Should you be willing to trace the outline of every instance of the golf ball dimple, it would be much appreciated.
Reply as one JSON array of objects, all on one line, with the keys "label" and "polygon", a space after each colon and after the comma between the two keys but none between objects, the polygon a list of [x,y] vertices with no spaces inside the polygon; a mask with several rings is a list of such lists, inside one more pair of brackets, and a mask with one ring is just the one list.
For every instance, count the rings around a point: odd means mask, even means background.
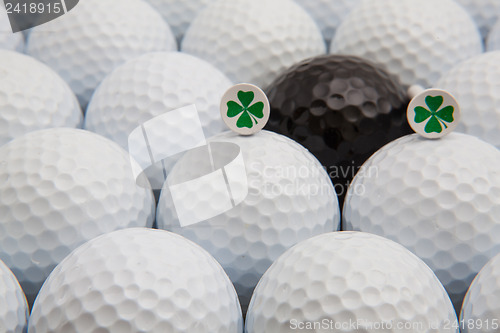
[{"label": "golf ball dimple", "polygon": [[467,60],[455,66],[448,72],[436,83],[436,87],[446,90],[454,95],[460,105],[462,112],[462,119],[458,126],[457,130],[461,132],[475,136],[500,148],[500,68],[498,65],[500,62],[500,51],[495,51],[482,54]]},{"label": "golf ball dimple", "polygon": [[47,64],[57,72],[69,85],[75,93],[84,111],[95,89],[104,78],[108,74],[119,65],[142,54],[157,51],[172,51],[177,49],[176,41],[168,25],[158,13],[148,4],[141,0],[122,0],[118,2],[111,0],[87,0],[79,2],[75,8],[63,16],[42,25],[33,28],[29,36],[26,49],[28,54]]},{"label": "golf ball dimple", "polygon": [[133,333],[139,332],[162,333],[179,333],[183,332],[204,333],[208,332],[239,333],[243,332],[243,319],[235,290],[225,272],[212,256],[197,245],[178,235],[164,231],[141,228],[134,228],[106,234],[92,240],[75,250],[56,267],[42,288],[33,308],[28,333],[75,333],[108,332]]},{"label": "golf ball dimple", "polygon": [[[205,137],[210,137],[225,130],[225,126],[220,116],[219,103],[223,94],[233,84],[226,76],[207,62],[187,54],[172,52],[159,52],[144,55],[124,64],[108,75],[96,91],[87,110],[85,122],[85,128],[108,138],[116,142],[125,149],[129,149],[129,136],[134,129],[153,118],[173,110],[192,104],[196,106]],[[146,171],[151,184],[154,189],[161,189],[165,179],[163,174],[169,172],[174,159],[159,165],[155,165]],[[160,141],[148,142],[154,150],[159,146],[170,145],[169,150],[178,151],[176,145],[180,146],[183,142],[175,141],[184,136],[181,134],[163,133]],[[177,126],[177,130],[188,134],[192,127],[188,122]]]},{"label": "golf ball dimple", "polygon": [[[400,243],[425,261],[439,278],[448,292],[458,313],[462,304],[463,298],[472,280],[486,262],[500,251],[500,157],[500,151],[493,146],[472,136],[454,132],[438,140],[425,139],[416,134],[404,137],[390,143],[375,153],[363,166],[364,170],[374,171],[360,173],[355,177],[346,198],[343,211],[343,226],[345,230],[356,230],[378,234]],[[364,191],[354,191],[356,187],[362,187]]]},{"label": "golf ball dimple", "polygon": [[490,30],[497,20],[500,15],[500,2],[496,0],[456,0],[456,2],[462,5],[466,10],[472,16],[479,28],[483,39],[486,39],[488,35]]},{"label": "golf ball dimple", "polygon": [[0,49],[5,49],[19,52],[23,52],[25,44],[24,43],[24,38],[22,32],[13,33],[10,25],[8,16],[6,10],[4,6],[0,6]]},{"label": "golf ball dimple", "polygon": [[[201,170],[211,169],[211,161],[223,160],[229,152],[225,149],[211,148],[212,159],[194,151],[186,153],[173,168],[162,191],[158,206],[157,224],[159,228],[176,232],[198,243],[214,256],[222,265],[235,285],[244,311],[245,312],[253,290],[261,276],[277,257],[290,247],[300,241],[321,233],[338,230],[340,219],[339,207],[333,187],[326,173],[314,156],[297,143],[283,136],[267,131],[262,131],[250,136],[240,136],[232,132],[222,133],[211,138],[210,142],[232,143],[240,147],[245,167],[246,181],[233,181],[230,187],[248,186],[248,194],[241,203],[216,216],[192,225],[182,227],[176,212],[176,208],[168,184],[179,184],[191,180],[190,176]],[[208,182],[195,195],[201,197],[204,193],[213,191],[215,196],[220,195],[215,183]],[[192,214],[197,214],[197,208],[192,208]],[[185,198],[197,202],[201,199]],[[203,205],[198,205],[202,215]]]},{"label": "golf ball dimple", "polygon": [[452,0],[435,1],[431,0],[416,1],[410,0],[382,0],[380,1],[364,1],[351,12],[339,27],[331,45],[330,52],[337,54],[346,54],[360,56],[381,64],[392,74],[397,76],[401,83],[407,86],[418,84],[425,88],[433,86],[438,79],[456,64],[482,52],[483,47],[481,37],[476,25],[464,8]]},{"label": "golf ball dimple", "polygon": [[465,297],[461,313],[462,332],[467,333],[478,333],[482,332],[489,333],[498,332],[500,324],[499,322],[500,314],[500,255],[497,255],[484,266],[472,283]]},{"label": "golf ball dimple", "polygon": [[152,226],[155,213],[155,202],[151,189],[137,184],[133,176],[131,160],[128,154],[112,141],[90,132],[74,129],[61,128],[37,131],[16,139],[0,147],[0,258],[15,274],[24,290],[31,306],[44,281],[55,266],[76,247],[101,234],[122,228]]},{"label": "golf ball dimple", "polygon": [[65,81],[61,78],[50,68],[35,59],[13,51],[0,50],[0,69],[2,82],[0,88],[0,134],[0,146],[15,138],[35,130],[53,127],[80,127],[83,119],[81,109],[75,96]]},{"label": "golf ball dimple", "polygon": [[320,161],[329,173],[342,204],[351,180],[368,157],[385,144],[398,137],[411,133],[406,117],[407,97],[404,89],[397,81],[378,66],[364,59],[349,56],[327,55],[308,59],[291,67],[285,71],[268,87],[267,92],[271,106],[271,118],[266,128],[292,138],[310,150]]},{"label": "golf ball dimple", "polygon": [[389,240],[372,234],[352,232],[335,232],[317,236],[304,241],[291,248],[278,258],[262,277],[252,297],[246,319],[246,333],[270,332],[279,333],[290,332],[294,330],[319,332],[323,331],[362,332],[458,332],[456,315],[451,302],[439,280],[424,262],[402,246]]},{"label": "golf ball dimple", "polygon": [[214,0],[184,0],[180,1],[174,0],[145,0],[149,3],[158,11],[167,22],[171,28],[179,43],[182,39],[189,25],[203,8]]},{"label": "golf ball dimple", "polygon": [[337,28],[347,15],[361,0],[294,0],[300,5],[309,13],[316,22],[320,28],[327,45],[329,46]]},{"label": "golf ball dimple", "polygon": [[27,325],[29,314],[28,305],[24,293],[15,277],[8,267],[0,260],[0,331],[6,333],[26,333]]},{"label": "golf ball dimple", "polygon": [[242,82],[254,84],[263,88],[271,82],[280,71],[299,61],[312,56],[325,53],[326,49],[320,30],[311,17],[297,4],[290,0],[278,0],[274,1],[260,0],[236,0],[232,1],[218,0],[210,4],[197,16],[188,29],[182,43],[182,51],[192,54],[206,60],[214,65],[227,75],[233,82]]}]

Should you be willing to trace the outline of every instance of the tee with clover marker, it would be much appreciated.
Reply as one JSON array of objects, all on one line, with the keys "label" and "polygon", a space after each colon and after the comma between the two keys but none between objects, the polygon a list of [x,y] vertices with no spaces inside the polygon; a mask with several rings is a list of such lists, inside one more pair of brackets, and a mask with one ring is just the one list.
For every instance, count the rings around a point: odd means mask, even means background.
[{"label": "tee with clover marker", "polygon": [[222,118],[228,127],[233,131],[242,135],[250,135],[256,133],[264,128],[269,118],[270,112],[270,105],[267,97],[261,89],[254,85],[243,83],[232,87],[222,96],[220,109]]},{"label": "tee with clover marker", "polygon": [[[417,94],[411,101],[408,107],[407,118],[410,125],[414,131],[424,137],[433,139],[442,137],[453,131],[457,126],[460,119],[460,108],[458,103],[454,97],[449,93],[443,90],[437,89],[427,89]],[[413,91],[417,88],[412,87]]]}]

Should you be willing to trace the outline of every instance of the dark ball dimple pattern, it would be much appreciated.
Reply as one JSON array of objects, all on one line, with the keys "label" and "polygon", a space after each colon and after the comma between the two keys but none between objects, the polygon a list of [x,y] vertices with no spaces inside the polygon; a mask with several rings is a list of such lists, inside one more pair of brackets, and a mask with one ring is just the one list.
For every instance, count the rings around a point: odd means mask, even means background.
[{"label": "dark ball dimple pattern", "polygon": [[311,151],[327,169],[342,202],[348,186],[354,175],[366,159],[385,144],[401,136],[411,133],[406,117],[406,109],[409,102],[404,89],[397,80],[376,65],[360,58],[350,56],[328,55],[311,58],[293,66],[280,75],[266,90],[271,106],[271,116],[266,128],[287,136],[299,142]]}]

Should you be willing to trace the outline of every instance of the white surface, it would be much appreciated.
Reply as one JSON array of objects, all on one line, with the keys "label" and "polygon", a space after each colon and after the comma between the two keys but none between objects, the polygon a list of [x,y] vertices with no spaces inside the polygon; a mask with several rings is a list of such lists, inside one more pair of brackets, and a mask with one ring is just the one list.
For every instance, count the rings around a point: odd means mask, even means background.
[{"label": "white surface", "polygon": [[437,80],[453,66],[458,63],[482,52],[482,40],[476,25],[467,12],[453,0],[423,0],[419,1],[409,0],[379,0],[375,1],[365,1],[354,9],[340,25],[332,42],[330,52],[337,54],[346,54],[360,56],[381,64],[392,74],[398,77],[402,84],[409,86],[417,83],[425,88],[433,86]]},{"label": "white surface", "polygon": [[346,230],[357,230],[374,233],[399,242],[425,261],[436,274],[447,290],[458,313],[465,294],[472,280],[486,262],[500,250],[500,150],[474,137],[456,132],[438,140],[427,140],[415,134],[401,138],[388,144],[373,155],[364,165],[353,181],[346,198],[343,211],[343,225]]},{"label": "white surface", "polygon": [[470,59],[455,66],[436,83],[436,87],[447,90],[455,96],[461,107],[462,111],[462,120],[458,126],[457,131],[472,135],[492,144],[500,149],[500,51],[484,53],[483,54]]},{"label": "white surface", "polygon": [[65,81],[61,78],[50,68],[35,59],[13,51],[0,50],[0,146],[15,138],[36,130],[54,127],[81,127],[83,119],[83,115],[77,100],[75,96]]},{"label": "white surface", "polygon": [[203,8],[214,0],[145,0],[149,3],[160,13],[170,26],[179,43],[182,39],[185,32],[190,24]]},{"label": "white surface", "polygon": [[137,185],[133,176],[129,155],[117,145],[109,140],[90,132],[74,129],[49,129],[31,133],[14,140],[0,148],[0,257],[17,277],[31,305],[43,282],[54,267],[75,248],[86,241],[104,233],[128,227],[152,226],[154,218],[154,198],[151,190]]},{"label": "white surface", "polygon": [[104,78],[108,74],[119,65],[142,54],[155,51],[172,51],[177,49],[176,41],[168,25],[154,9],[142,0],[120,0],[119,3],[113,0],[83,0],[73,10],[55,20],[33,28],[29,36],[26,49],[28,54],[40,60],[48,65],[61,75],[71,87],[79,99],[81,106],[85,109],[95,89]]},{"label": "white surface", "polygon": [[208,61],[217,67],[236,83],[249,83],[257,85],[264,89],[283,70],[301,60],[320,54],[324,54],[326,50],[320,30],[311,17],[297,4],[290,0],[231,0],[217,0],[206,7],[194,20],[185,35],[182,45],[182,51],[192,54]]},{"label": "white surface", "polygon": [[24,38],[22,32],[13,33],[10,24],[6,9],[5,8],[2,2],[2,6],[0,6],[0,49],[5,49],[19,52],[23,52],[24,48]]},{"label": "white surface", "polygon": [[0,331],[4,333],[24,333],[26,329],[29,315],[28,305],[24,294],[18,282],[13,274],[7,266],[0,260]]},{"label": "white surface", "polygon": [[219,264],[202,248],[180,236],[164,231],[134,228],[106,234],[83,245],[69,255],[53,272],[42,289],[33,309],[29,325],[29,333],[84,333],[99,332],[134,333],[140,332],[157,333],[179,333],[183,332],[202,333],[212,332],[229,333],[242,333],[243,321],[236,293],[229,279]]},{"label": "white surface", "polygon": [[492,26],[494,25],[500,15],[500,1],[496,0],[455,0],[460,4],[466,9],[468,13],[472,16],[479,28],[483,39],[486,39]]},{"label": "white surface", "polygon": [[[222,133],[210,139],[214,146],[211,150],[214,163],[213,168],[207,155],[196,151],[185,154],[174,167],[167,180],[171,184],[183,182],[207,174],[207,170],[218,169],[234,158],[234,152],[221,143],[229,142],[240,146],[246,170],[246,177],[239,182],[233,181],[232,186],[248,184],[248,195],[240,204],[228,211],[213,218],[188,227],[181,228],[169,190],[163,188],[159,202],[157,221],[158,227],[176,232],[198,243],[212,254],[222,265],[235,285],[244,311],[248,305],[253,289],[262,275],[275,259],[287,249],[299,241],[321,233],[337,230],[339,226],[339,210],[337,198],[329,177],[315,157],[297,143],[283,136],[265,130],[251,136],[240,136],[232,132]],[[204,195],[215,190],[217,185],[208,184],[198,192],[198,198],[187,197],[186,206],[191,202],[200,202]],[[192,209],[193,214],[202,215],[207,209],[211,209],[212,201],[205,201]],[[213,195],[221,199],[225,194],[225,187],[222,192]]]},{"label": "white surface", "polygon": [[[223,94],[232,84],[225,75],[208,63],[190,55],[173,52],[160,52],[147,54],[130,61],[117,69],[105,79],[96,91],[87,110],[85,122],[85,128],[111,139],[128,150],[128,138],[134,129],[153,118],[173,110],[193,104],[196,106],[203,131],[206,138],[223,131],[225,126],[220,116],[220,100]],[[183,151],[184,139],[191,136],[199,137],[198,127],[191,124],[188,117],[176,118],[168,127],[156,126],[150,136],[149,146],[172,151]],[[175,156],[164,163],[154,165],[146,173],[154,189],[161,189],[164,181],[164,173],[168,174],[172,165],[175,160]]]},{"label": "white surface", "polygon": [[497,255],[484,266],[472,283],[466,295],[462,309],[461,318],[464,326],[462,332],[466,333],[481,332],[489,333],[498,332],[500,329],[500,255]]},{"label": "white surface", "polygon": [[362,0],[294,0],[308,12],[318,25],[322,31],[323,37],[327,45],[329,46],[333,37],[334,37],[336,30],[341,23],[354,7],[359,4]]},{"label": "white surface", "polygon": [[[330,325],[321,329],[295,331],[334,332],[442,332],[459,332],[451,326],[457,324],[456,315],[448,295],[435,275],[419,258],[400,245],[387,239],[369,233],[338,232],[321,235],[302,242],[286,252],[276,261],[264,275],[255,290],[246,318],[246,332],[251,333],[271,332],[276,333],[294,332],[293,326],[299,323],[326,323]],[[385,328],[375,327],[385,323]]]}]

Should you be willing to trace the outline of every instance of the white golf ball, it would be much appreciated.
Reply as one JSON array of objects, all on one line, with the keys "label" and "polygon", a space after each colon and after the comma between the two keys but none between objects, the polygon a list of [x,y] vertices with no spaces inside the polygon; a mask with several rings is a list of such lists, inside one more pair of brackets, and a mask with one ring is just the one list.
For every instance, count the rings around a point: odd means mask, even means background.
[{"label": "white golf ball", "polygon": [[487,51],[491,52],[492,51],[500,50],[500,20],[497,21],[497,22],[492,28],[489,34],[487,41]]},{"label": "white golf ball", "polygon": [[452,304],[442,285],[429,267],[420,259],[402,246],[389,240],[372,234],[352,232],[334,232],[314,237],[298,244],[283,254],[269,269],[263,276],[252,297],[246,320],[246,332],[251,333],[269,332],[282,333],[295,331],[334,332],[457,332],[457,318]]},{"label": "white golf ball", "polygon": [[460,105],[462,113],[462,118],[457,128],[458,131],[475,136],[500,148],[500,51],[482,54],[467,60],[455,66],[448,72],[436,83],[436,87],[443,89],[453,94]]},{"label": "white golf ball", "polygon": [[180,1],[176,0],[145,0],[148,2],[156,9],[169,24],[178,42],[182,40],[183,36],[189,25],[203,8],[213,0],[184,0]]},{"label": "white golf ball", "polygon": [[29,313],[27,301],[22,289],[14,275],[6,265],[0,260],[0,331],[6,333],[25,333],[27,328]]},{"label": "white golf ball", "polygon": [[309,13],[316,22],[320,28],[327,45],[330,45],[331,41],[335,34],[337,28],[347,15],[361,0],[294,0],[300,5]]},{"label": "white golf ball", "polygon": [[75,8],[63,16],[34,28],[29,35],[27,46],[27,53],[47,64],[60,74],[62,78],[66,80],[77,96],[84,110],[94,90],[107,74],[119,65],[142,54],[155,51],[167,51],[176,50],[177,46],[175,39],[168,25],[158,13],[148,4],[141,0],[121,0],[117,2],[113,0],[87,0],[79,2]]},{"label": "white golf ball", "polygon": [[234,82],[242,82],[255,84],[265,88],[281,71],[299,61],[326,52],[325,45],[319,28],[305,10],[291,0],[235,0],[231,1],[217,0],[209,5],[197,16],[188,29],[182,43],[182,50],[206,60],[220,69]]},{"label": "white golf ball", "polygon": [[461,313],[461,318],[462,332],[467,333],[478,332],[498,332],[500,328],[500,254],[489,261],[481,270],[472,283],[465,297]]},{"label": "white golf ball", "polygon": [[0,71],[1,75],[0,86],[0,132],[0,146],[13,139],[35,130],[54,127],[80,127],[83,119],[81,109],[75,96],[65,81],[50,68],[35,59],[13,51],[0,50]]},{"label": "white golf ball", "polygon": [[0,6],[0,49],[4,49],[11,50],[19,52],[23,52],[24,48],[24,38],[22,32],[13,33],[10,24],[7,12],[4,6]]},{"label": "white golf ball", "polygon": [[28,301],[32,304],[42,284],[54,267],[76,247],[101,234],[123,228],[141,226],[151,226],[154,219],[154,199],[151,189],[137,185],[132,173],[132,163],[128,154],[112,141],[90,132],[76,129],[59,128],[37,131],[16,139],[0,147],[0,257],[17,277],[26,294]]},{"label": "white golf ball", "polygon": [[[86,112],[85,128],[104,136],[116,142],[125,149],[128,149],[128,137],[134,129],[152,118],[181,107],[191,104],[196,105],[205,136],[210,137],[225,130],[225,126],[220,116],[220,100],[225,91],[232,85],[231,81],[222,73],[207,62],[187,54],[172,52],[159,52],[147,54],[126,63],[107,76],[95,93]],[[164,182],[163,169],[159,168],[149,175],[153,188],[160,190]],[[165,133],[159,145],[176,145],[175,141],[169,139],[170,133]],[[179,130],[190,131],[189,124],[179,124]]]},{"label": "white golf ball", "polygon": [[418,84],[424,87],[431,87],[439,78],[456,64],[468,58],[481,53],[483,48],[482,40],[476,25],[464,8],[452,0],[443,0],[439,1],[427,0],[416,1],[412,0],[380,0],[376,1],[365,1],[355,8],[340,25],[332,42],[330,52],[335,53],[360,56],[381,64],[392,74],[398,77],[401,83],[407,86]]},{"label": "white golf ball", "polygon": [[57,266],[42,288],[33,308],[29,323],[29,333],[80,333],[101,332],[134,333],[138,332],[163,333],[200,332],[241,333],[243,329],[243,319],[237,296],[233,286],[222,268],[215,259],[199,246],[178,235],[164,231],[142,228],[134,228],[110,233],[89,241],[74,251]]},{"label": "white golf ball", "polygon": [[[321,233],[338,230],[340,217],[337,197],[327,173],[316,158],[298,143],[278,134],[266,131],[262,131],[251,136],[240,136],[232,132],[223,133],[210,138],[211,143],[226,142],[238,145],[244,160],[245,172],[239,184],[231,183],[232,188],[248,186],[248,194],[241,203],[219,215],[189,226],[181,226],[169,187],[163,188],[159,202],[157,219],[158,227],[176,232],[198,243],[214,256],[222,265],[235,285],[245,313],[253,290],[262,275],[272,263],[276,259],[287,249],[300,241]],[[212,170],[211,161],[216,165],[230,154],[228,149],[211,148],[212,159],[195,151],[186,153],[176,164],[167,179],[166,185],[175,183],[179,184],[191,179],[202,170]],[[215,183],[206,182],[195,195],[202,197],[204,193],[212,191],[217,192],[212,196],[221,197]],[[202,214],[211,207],[205,207],[201,204],[192,208],[192,214]],[[199,202],[192,197],[185,197],[183,204],[187,205],[191,202]]]},{"label": "white golf ball", "polygon": [[362,167],[352,182],[344,204],[343,215],[344,229],[375,233],[400,243],[424,260],[436,274],[447,290],[458,312],[465,294],[472,280],[486,262],[500,250],[500,151],[491,145],[472,136],[458,133],[452,133],[438,140],[425,139],[416,134],[404,137],[390,143],[374,154]]},{"label": "white golf ball", "polygon": [[500,15],[500,1],[496,0],[455,0],[460,4],[468,11],[475,21],[480,30],[483,39],[486,39],[492,26],[494,25]]}]

